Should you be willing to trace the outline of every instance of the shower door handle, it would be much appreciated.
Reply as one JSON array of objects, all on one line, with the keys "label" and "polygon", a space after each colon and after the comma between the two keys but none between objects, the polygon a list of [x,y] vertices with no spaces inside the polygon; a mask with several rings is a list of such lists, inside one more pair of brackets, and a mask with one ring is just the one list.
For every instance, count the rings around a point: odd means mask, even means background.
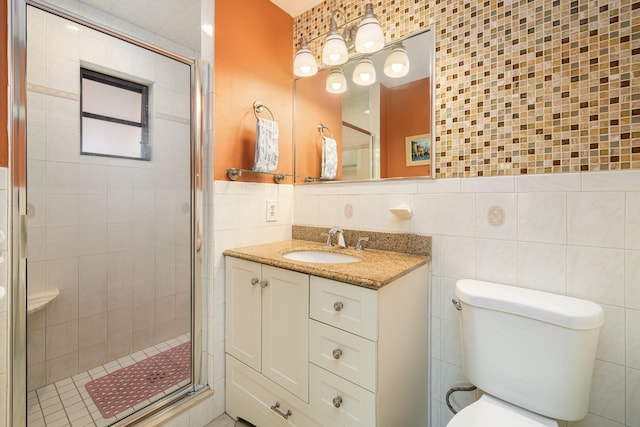
[{"label": "shower door handle", "polygon": [[20,244],[20,251],[19,255],[21,259],[26,259],[28,255],[27,236],[27,214],[20,214],[19,217]]}]

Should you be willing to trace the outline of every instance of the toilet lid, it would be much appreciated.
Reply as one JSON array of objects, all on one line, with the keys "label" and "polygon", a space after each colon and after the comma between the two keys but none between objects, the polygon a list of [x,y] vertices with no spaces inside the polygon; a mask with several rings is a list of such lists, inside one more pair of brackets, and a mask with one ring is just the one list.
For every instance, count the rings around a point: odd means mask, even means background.
[{"label": "toilet lid", "polygon": [[455,415],[447,425],[447,427],[559,427],[556,421],[528,411],[505,402],[486,394],[479,400],[463,409]]}]

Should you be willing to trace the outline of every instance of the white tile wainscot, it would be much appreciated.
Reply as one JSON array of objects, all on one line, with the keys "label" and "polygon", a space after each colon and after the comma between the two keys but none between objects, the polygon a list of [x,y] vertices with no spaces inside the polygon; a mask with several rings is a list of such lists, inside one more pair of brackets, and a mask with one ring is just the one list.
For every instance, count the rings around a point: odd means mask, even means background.
[{"label": "white tile wainscot", "polygon": [[[295,186],[294,203],[294,223],[319,226],[329,224],[381,231],[404,231],[433,236],[430,336],[431,352],[431,415],[429,426],[444,427],[452,416],[444,401],[447,389],[465,381],[461,365],[457,319],[451,303],[455,281],[462,278],[489,280],[499,278],[508,284],[589,299],[603,305],[607,318],[600,340],[592,390],[590,413],[581,423],[560,423],[561,427],[607,426],[624,427],[640,427],[640,407],[636,404],[640,395],[640,346],[633,321],[640,317],[640,171],[611,171],[558,174],[401,181],[402,186],[392,182],[349,183]],[[399,202],[408,203],[415,213],[411,220],[399,222],[387,210]],[[487,221],[491,206],[503,207],[505,216],[503,226],[493,226]],[[461,396],[460,406],[473,402],[477,395]],[[348,202],[353,207],[351,219],[344,216],[344,207]],[[510,252],[508,265],[499,258]],[[428,399],[426,394],[422,398],[424,405]]]}]

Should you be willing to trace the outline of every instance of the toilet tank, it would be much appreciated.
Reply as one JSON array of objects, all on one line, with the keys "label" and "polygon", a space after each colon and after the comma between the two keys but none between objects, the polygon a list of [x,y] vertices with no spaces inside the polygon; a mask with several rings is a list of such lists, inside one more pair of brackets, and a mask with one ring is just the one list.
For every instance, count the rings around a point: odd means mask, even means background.
[{"label": "toilet tank", "polygon": [[587,415],[593,369],[600,328],[604,322],[603,310],[599,305],[590,301],[511,286],[466,279],[456,282],[455,294],[460,303],[460,324],[462,341],[463,369],[468,380],[484,392],[531,411],[551,418],[573,421],[582,419]]}]

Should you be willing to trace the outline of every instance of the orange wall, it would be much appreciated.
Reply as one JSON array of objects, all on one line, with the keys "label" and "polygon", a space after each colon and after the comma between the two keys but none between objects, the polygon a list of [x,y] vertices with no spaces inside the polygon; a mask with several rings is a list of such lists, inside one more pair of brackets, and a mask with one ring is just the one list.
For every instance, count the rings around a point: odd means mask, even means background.
[{"label": "orange wall", "polygon": [[[331,71],[327,69],[322,71],[314,78],[304,78],[296,80],[295,90],[296,108],[296,168],[297,182],[302,182],[306,176],[318,178],[321,172],[322,140],[317,125],[321,123],[328,127],[336,140],[338,153],[342,152],[342,117],[342,96],[337,94],[330,94],[325,89],[326,75]],[[341,156],[338,156],[338,165],[336,179],[340,179],[342,175]],[[330,136],[329,132],[325,130],[325,135]]]},{"label": "orange wall", "polygon": [[431,174],[430,166],[406,166],[405,137],[415,135],[427,134],[431,133],[431,117],[430,102],[424,102],[425,99],[431,99],[431,82],[428,77],[402,86],[381,90],[381,136],[386,137],[381,142],[381,178],[419,176],[427,176]]},{"label": "orange wall", "polygon": [[8,119],[7,103],[8,75],[7,43],[8,39],[7,19],[8,15],[8,1],[2,1],[0,5],[0,16],[2,16],[2,24],[0,27],[0,53],[1,57],[0,64],[0,121],[4,124],[0,136],[0,167],[8,167],[8,133],[7,129]]},{"label": "orange wall", "polygon": [[[293,174],[293,143],[292,130],[293,102],[292,95],[293,73],[293,18],[268,0],[217,0],[215,6],[214,89],[214,179],[227,180],[227,168],[252,169],[254,161],[256,120],[253,111],[253,102],[259,100],[272,111],[279,128],[279,158],[277,172]],[[243,181],[273,182],[273,177],[246,173],[239,179]],[[285,182],[294,182],[289,176]],[[262,117],[270,117],[267,112]]]}]

